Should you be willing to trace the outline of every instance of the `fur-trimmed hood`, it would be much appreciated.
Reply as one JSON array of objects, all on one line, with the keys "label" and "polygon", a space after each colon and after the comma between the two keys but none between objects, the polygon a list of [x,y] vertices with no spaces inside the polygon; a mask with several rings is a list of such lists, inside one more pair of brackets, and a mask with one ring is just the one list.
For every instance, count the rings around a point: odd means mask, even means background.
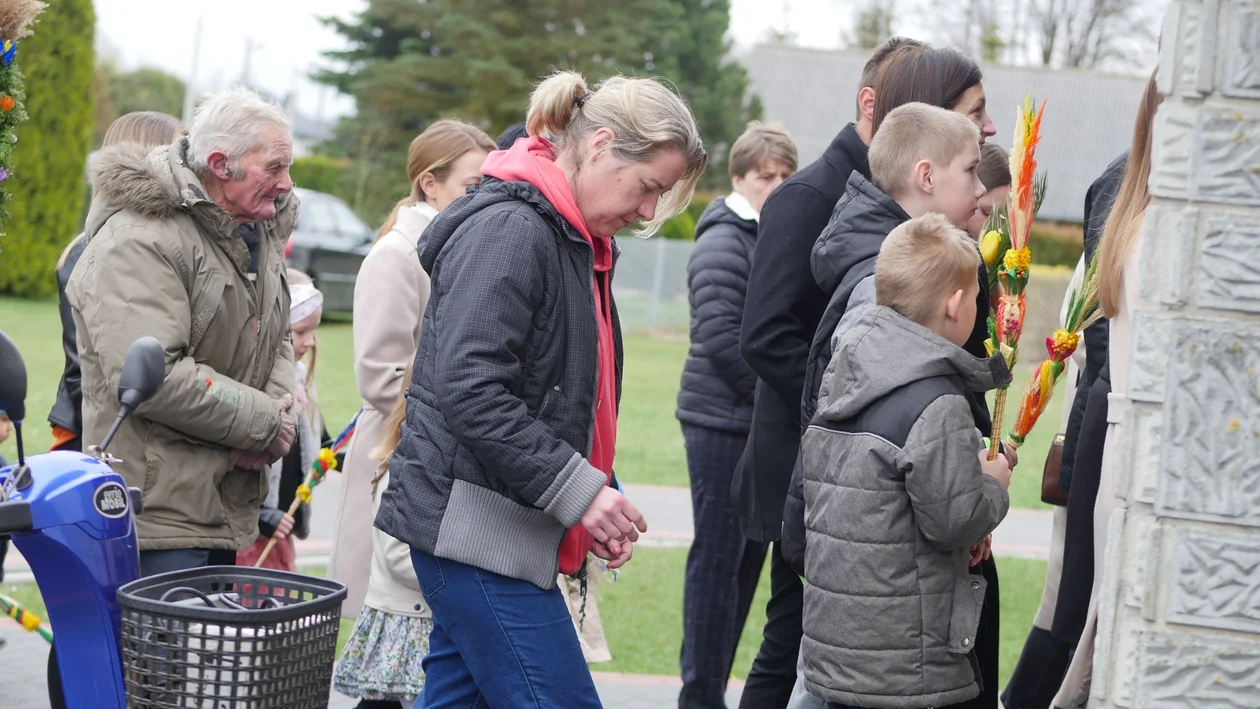
[{"label": "fur-trimmed hood", "polygon": [[[88,177],[93,189],[93,199],[85,227],[86,236],[91,239],[110,217],[121,211],[130,210],[143,217],[161,220],[171,219],[180,213],[191,214],[205,227],[211,227],[213,231],[235,237],[235,222],[208,198],[199,179],[186,165],[187,139],[182,138],[171,145],[154,148],[146,152],[142,145],[122,144],[105,148],[93,154],[88,160]],[[273,233],[286,239],[292,231],[296,221],[298,201],[291,193],[286,193],[276,200],[277,214],[272,220]]]}]

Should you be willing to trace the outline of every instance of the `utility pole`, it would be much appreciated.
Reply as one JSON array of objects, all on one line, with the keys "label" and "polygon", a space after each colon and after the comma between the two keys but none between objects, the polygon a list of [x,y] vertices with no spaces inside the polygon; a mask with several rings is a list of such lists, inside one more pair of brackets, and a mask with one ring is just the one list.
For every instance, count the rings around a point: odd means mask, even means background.
[{"label": "utility pole", "polygon": [[245,40],[245,50],[243,62],[242,73],[240,83],[244,86],[251,87],[251,69],[252,57],[255,51],[262,48],[262,45],[256,41],[252,36]]},{"label": "utility pole", "polygon": [[191,68],[185,91],[182,114],[182,121],[185,127],[190,126],[195,105],[195,94],[198,75],[200,50],[203,28],[204,16],[198,16],[194,33]]}]

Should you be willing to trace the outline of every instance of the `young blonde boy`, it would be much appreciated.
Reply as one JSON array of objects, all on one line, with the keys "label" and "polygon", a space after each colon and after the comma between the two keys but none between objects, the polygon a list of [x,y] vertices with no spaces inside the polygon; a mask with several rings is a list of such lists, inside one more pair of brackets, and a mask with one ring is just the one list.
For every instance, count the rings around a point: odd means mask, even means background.
[{"label": "young blonde boy", "polygon": [[945,707],[972,699],[980,693],[972,657],[986,586],[985,579],[970,572],[971,548],[992,531],[1008,512],[1010,470],[1004,456],[989,462],[972,413],[974,395],[1011,381],[1002,356],[979,358],[962,349],[973,329],[979,260],[973,240],[942,214],[929,214],[900,225],[883,241],[874,275],[875,300],[844,335],[827,368],[815,416],[802,440],[806,529],[804,633],[805,682],[810,693],[829,702],[829,709]]},{"label": "young blonde boy", "polygon": [[[965,227],[986,190],[975,175],[980,159],[980,131],[966,116],[922,103],[909,103],[890,111],[873,138],[869,154],[871,181],[855,172],[828,225],[814,248],[811,267],[820,287],[832,296],[816,332],[807,364],[801,423],[806,425],[814,416],[824,374],[842,335],[875,300],[874,272],[881,245],[890,232],[910,219],[932,213],[944,215],[954,226]],[[794,472],[784,513],[783,553],[798,573],[804,574],[804,506],[799,465]],[[988,292],[974,291],[977,314],[967,349],[982,356]],[[975,425],[985,431],[992,426],[983,396],[974,398]],[[978,261],[973,280],[980,281]]]}]

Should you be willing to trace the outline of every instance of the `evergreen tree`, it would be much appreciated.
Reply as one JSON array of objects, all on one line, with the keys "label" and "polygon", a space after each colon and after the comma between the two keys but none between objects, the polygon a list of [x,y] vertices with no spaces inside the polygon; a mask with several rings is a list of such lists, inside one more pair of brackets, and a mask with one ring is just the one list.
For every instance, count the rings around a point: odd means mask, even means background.
[{"label": "evergreen tree", "polygon": [[94,60],[93,43],[95,21],[92,0],[59,0],[49,3],[35,27],[35,34],[19,43],[19,60],[25,75],[26,109],[31,119],[18,129],[18,141],[13,150],[13,168],[5,184],[13,196],[8,206],[13,219],[7,224],[0,264],[0,293],[38,296],[55,291],[54,266],[63,247],[79,230],[85,160],[91,146],[93,119],[92,77]]},{"label": "evergreen tree", "polygon": [[366,9],[349,20],[327,19],[328,24],[349,41],[349,49],[329,54],[344,67],[318,74],[317,78],[356,98],[359,114],[342,122],[336,144],[327,146],[329,152],[352,160],[339,192],[369,221],[382,217],[406,190],[405,159],[408,142],[431,122],[442,117],[461,118],[483,127],[491,136],[524,118],[532,86],[556,69],[576,69],[593,83],[610,74],[666,77],[693,106],[711,155],[723,163],[725,148],[742,130],[747,119],[759,114],[759,104],[744,99],[748,79],[742,68],[725,58],[729,47],[724,38],[729,19],[727,0],[623,0],[613,3],[592,3],[578,0],[369,0]]},{"label": "evergreen tree", "polygon": [[677,8],[668,0],[626,0],[616,3],[589,3],[572,0],[369,0],[368,7],[351,21],[327,20],[351,44],[348,50],[329,54],[345,62],[345,70],[324,72],[317,77],[357,99],[359,115],[344,122],[340,131],[346,154],[354,159],[352,201],[358,211],[370,217],[381,217],[406,188],[405,159],[407,145],[428,123],[443,117],[457,117],[479,125],[492,135],[523,119],[532,87],[540,78],[558,69],[577,69],[593,82],[616,72],[645,75],[666,70],[655,57],[666,53],[679,27]]},{"label": "evergreen tree", "polygon": [[748,96],[749,78],[743,66],[730,58],[730,44],[726,36],[730,21],[728,0],[677,0],[683,9],[684,31],[680,33],[676,51],[677,73],[673,78],[691,107],[711,160],[704,179],[708,185],[719,186],[728,184],[727,163],[730,146],[744,130],[748,121],[761,118],[762,104],[756,95]]}]

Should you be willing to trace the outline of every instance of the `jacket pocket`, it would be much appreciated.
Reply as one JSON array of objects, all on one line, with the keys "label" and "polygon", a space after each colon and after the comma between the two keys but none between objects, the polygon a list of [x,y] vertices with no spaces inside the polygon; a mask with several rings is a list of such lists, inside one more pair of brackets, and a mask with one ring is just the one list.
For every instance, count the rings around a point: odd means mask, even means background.
[{"label": "jacket pocket", "polygon": [[205,286],[194,296],[192,307],[193,317],[189,334],[187,355],[193,357],[219,311],[223,298],[226,282],[224,275],[217,271],[210,271],[205,280]]},{"label": "jacket pocket", "polygon": [[202,527],[217,527],[226,524],[223,505],[218,487],[227,466],[228,451],[194,444],[186,440],[183,435],[155,423],[149,432],[146,445],[146,487],[144,491],[145,514],[155,519],[159,518]]},{"label": "jacket pocket", "polygon": [[987,581],[980,576],[964,572],[955,579],[948,651],[952,654],[968,654],[973,651],[978,627],[987,589]]},{"label": "jacket pocket", "polygon": [[445,580],[442,565],[442,560],[436,556],[425,554],[420,555],[417,562],[417,554],[411,553],[412,569],[420,586],[422,594],[426,599],[431,598],[445,587]]},{"label": "jacket pocket", "polygon": [[537,418],[540,421],[550,414],[555,410],[562,395],[561,387],[557,384],[550,387],[545,391],[541,406]]}]

